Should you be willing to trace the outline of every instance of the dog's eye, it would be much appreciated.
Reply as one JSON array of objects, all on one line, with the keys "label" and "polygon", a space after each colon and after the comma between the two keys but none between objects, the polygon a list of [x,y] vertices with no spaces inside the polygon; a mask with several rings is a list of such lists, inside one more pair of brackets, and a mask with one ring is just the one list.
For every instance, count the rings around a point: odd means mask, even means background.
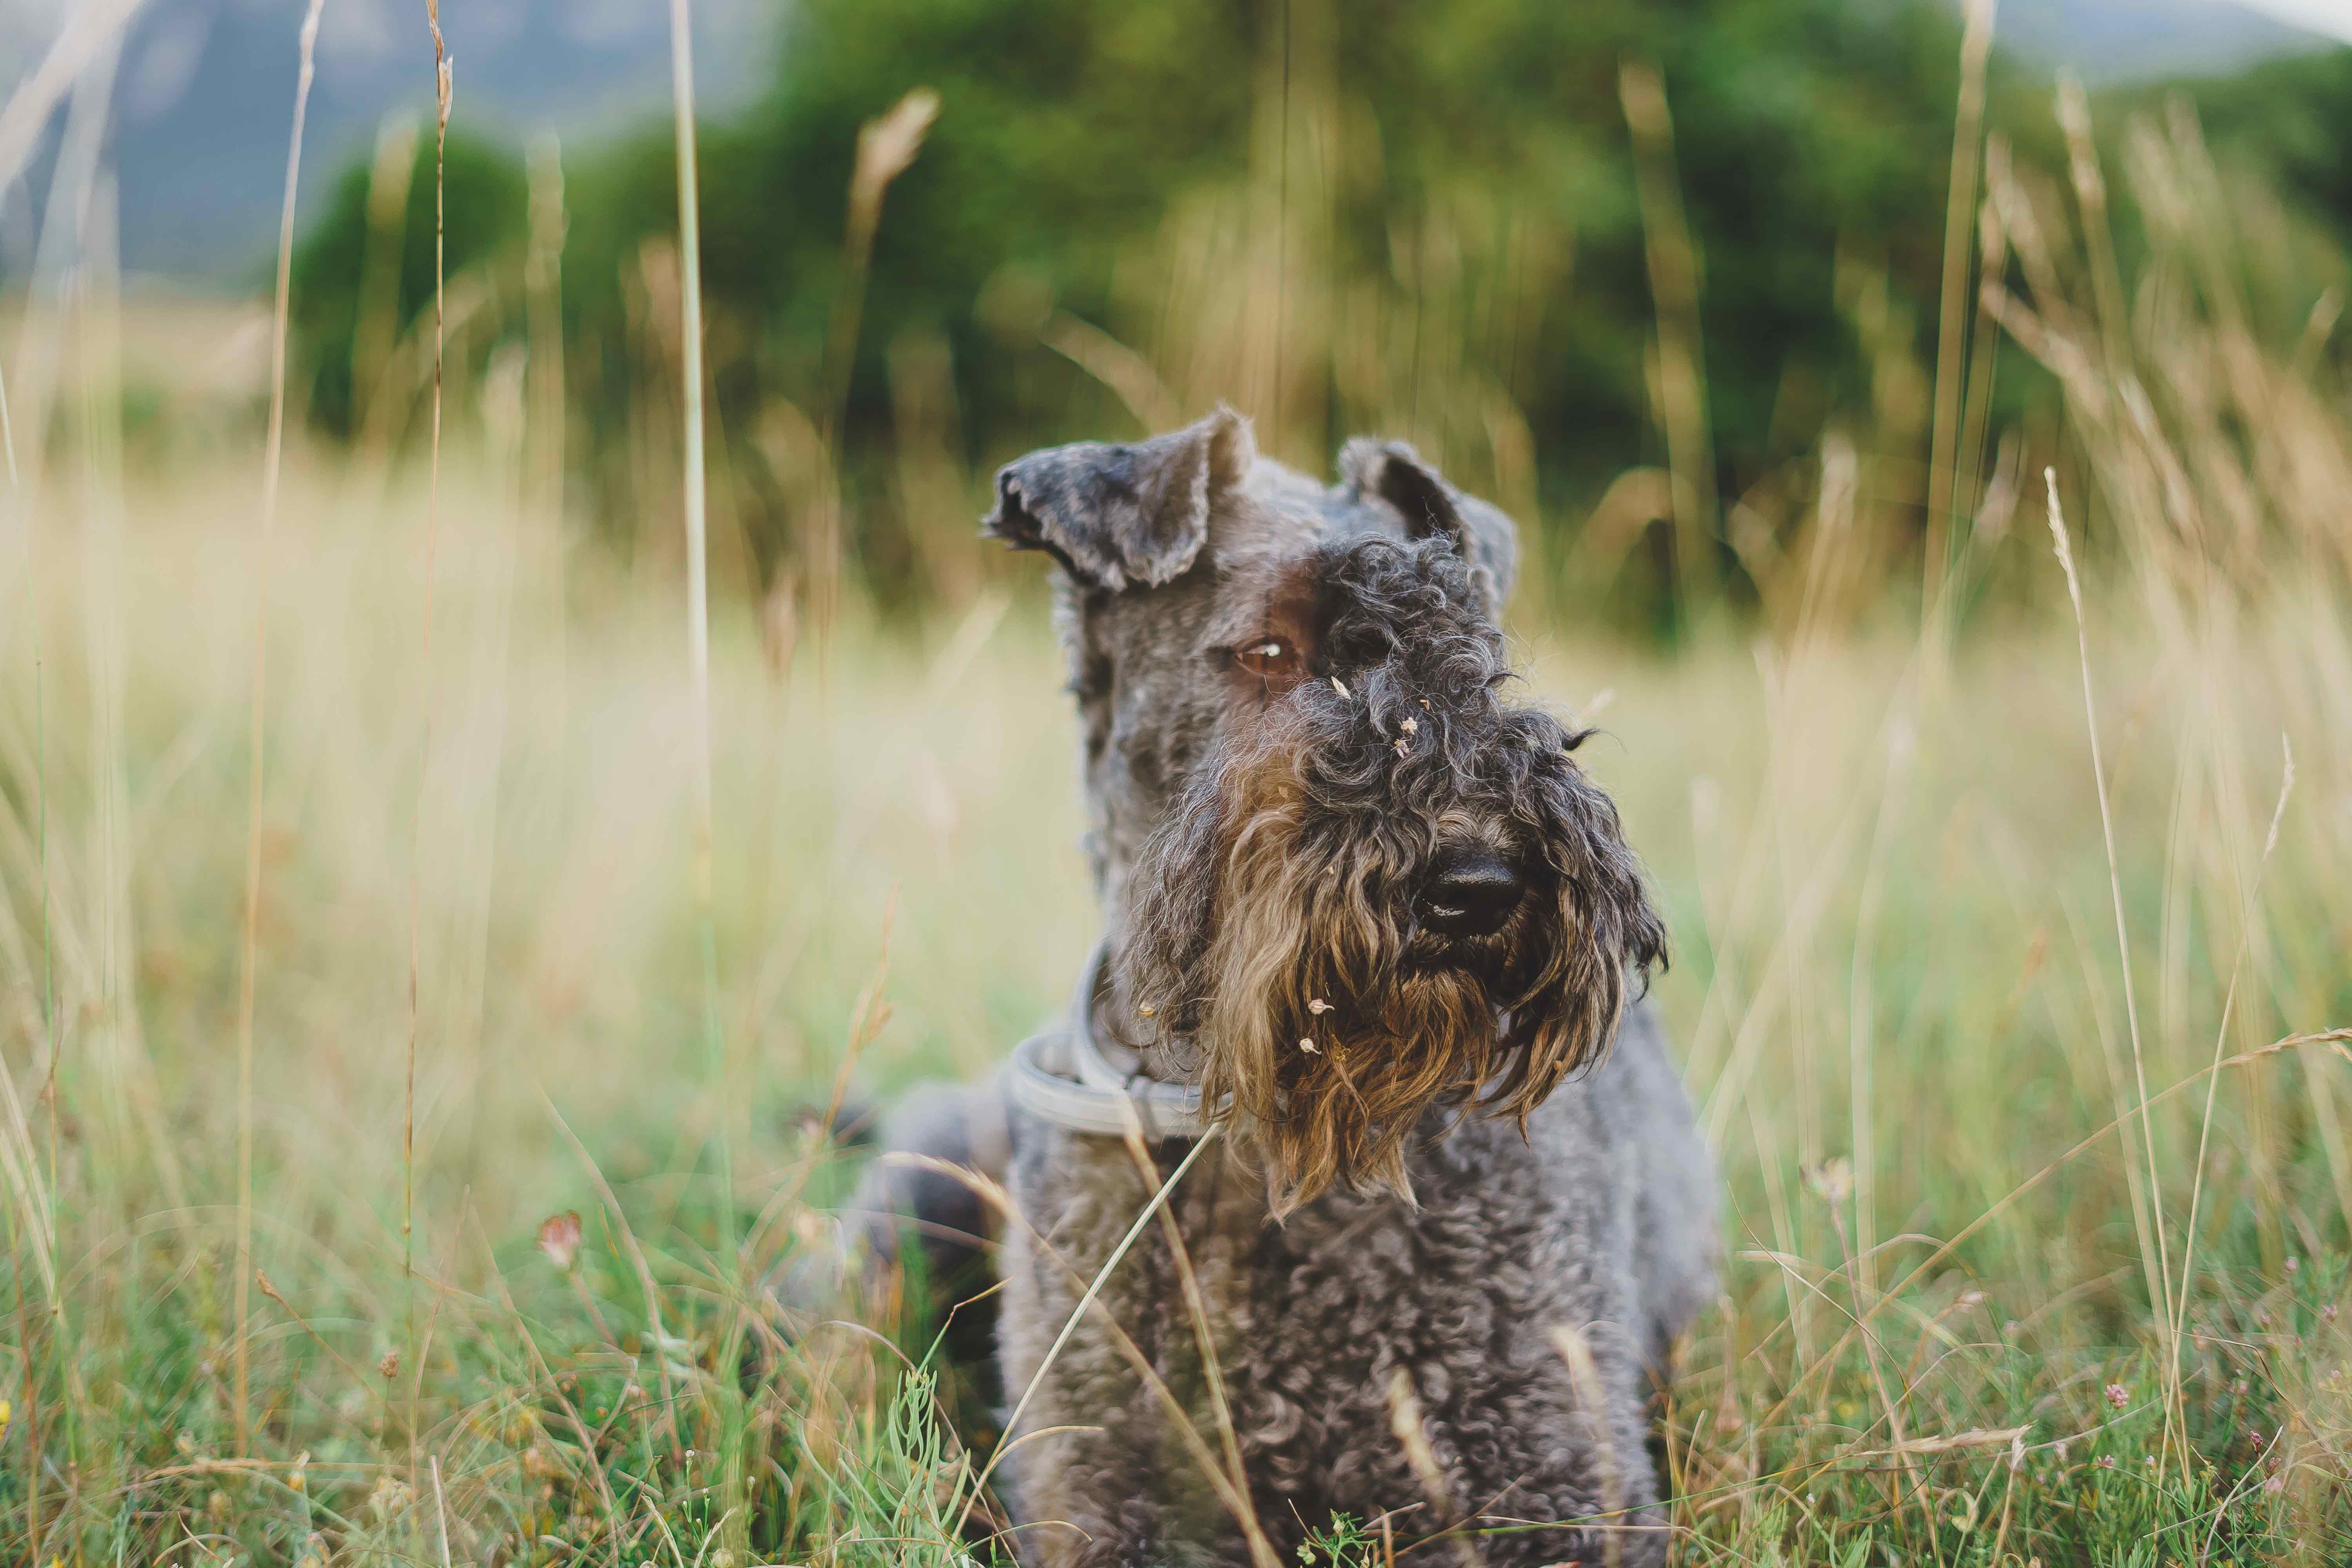
[{"label": "dog's eye", "polygon": [[1287,640],[1278,637],[1270,636],[1232,648],[1231,657],[1235,666],[1246,672],[1263,679],[1278,679],[1295,675],[1299,672],[1300,663],[1297,650]]}]

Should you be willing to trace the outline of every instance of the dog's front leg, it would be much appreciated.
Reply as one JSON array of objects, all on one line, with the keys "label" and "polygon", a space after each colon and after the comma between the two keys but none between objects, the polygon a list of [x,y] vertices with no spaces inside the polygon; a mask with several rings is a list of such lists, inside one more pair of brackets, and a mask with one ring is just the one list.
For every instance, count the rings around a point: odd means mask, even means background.
[{"label": "dog's front leg", "polygon": [[[1121,1141],[1068,1133],[1024,1120],[1016,1122],[1013,1190],[1020,1217],[1006,1227],[1003,1254],[1004,1296],[998,1336],[1008,1418],[1001,1480],[1018,1524],[1018,1549],[1024,1562],[1057,1568],[1106,1568],[1109,1565],[1246,1563],[1250,1558],[1221,1475],[1220,1438],[1180,1267],[1158,1224],[1148,1224],[1113,1268],[1105,1267],[1190,1144],[1160,1147],[1151,1186]],[[1201,1215],[1180,1215],[1180,1229],[1195,1236]],[[1212,1185],[1199,1171],[1184,1182]]]}]

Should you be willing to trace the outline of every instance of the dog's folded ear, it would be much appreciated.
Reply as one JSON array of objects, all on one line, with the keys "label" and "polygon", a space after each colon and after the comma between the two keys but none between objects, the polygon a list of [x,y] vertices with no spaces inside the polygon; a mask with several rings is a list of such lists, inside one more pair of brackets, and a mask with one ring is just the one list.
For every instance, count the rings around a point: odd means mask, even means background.
[{"label": "dog's folded ear", "polygon": [[1083,442],[1034,452],[1004,467],[997,475],[998,501],[982,525],[983,533],[1020,548],[1047,551],[1079,583],[1111,590],[1164,584],[1188,571],[1204,544],[1213,504],[1220,495],[1240,484],[1256,456],[1249,422],[1223,405],[1210,416],[1181,429],[1129,445]]},{"label": "dog's folded ear", "polygon": [[1339,457],[1339,478],[1353,500],[1372,496],[1391,505],[1402,518],[1408,537],[1418,539],[1442,533],[1454,538],[1491,614],[1498,616],[1514,585],[1517,556],[1517,530],[1511,519],[1498,508],[1457,489],[1404,443],[1361,437],[1347,442]]}]

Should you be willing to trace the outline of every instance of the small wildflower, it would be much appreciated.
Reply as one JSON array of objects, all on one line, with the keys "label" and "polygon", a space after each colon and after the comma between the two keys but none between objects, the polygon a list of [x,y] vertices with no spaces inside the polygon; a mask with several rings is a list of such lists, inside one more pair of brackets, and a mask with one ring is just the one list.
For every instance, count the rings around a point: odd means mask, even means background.
[{"label": "small wildflower", "polygon": [[[2333,1303],[2328,1303],[2320,1308],[2319,1318],[2325,1323],[2334,1323],[2338,1316],[2338,1308]],[[0,1426],[5,1426],[5,1403],[0,1403]]]},{"label": "small wildflower", "polygon": [[1299,1048],[1306,1053],[1319,1055],[1320,1049],[1315,1041],[1310,1037],[1302,1037],[1298,1042]]},{"label": "small wildflower", "polygon": [[385,1473],[380,1479],[367,1500],[368,1507],[383,1521],[407,1509],[411,1495],[408,1486]]},{"label": "small wildflower", "polygon": [[1418,721],[1408,716],[1402,723],[1400,727],[1404,735],[1412,735],[1417,733]]},{"label": "small wildflower", "polygon": [[1806,1182],[1817,1196],[1832,1205],[1843,1203],[1852,1192],[1853,1184],[1853,1170],[1851,1161],[1840,1156],[1826,1161],[1806,1172]]},{"label": "small wildflower", "polygon": [[2105,1387],[2105,1396],[2111,1406],[2118,1410],[2122,1409],[2129,1403],[2129,1394],[2127,1390],[2120,1384],[2111,1384]]},{"label": "small wildflower", "polygon": [[1311,1014],[1319,1016],[1333,1010],[1333,1005],[1319,997],[1309,1000],[1308,1007]]},{"label": "small wildflower", "polygon": [[549,1217],[538,1227],[538,1247],[560,1272],[569,1274],[573,1268],[582,1240],[582,1221],[577,1212],[568,1211],[563,1214]]},{"label": "small wildflower", "polygon": [[378,1362],[377,1368],[380,1375],[388,1381],[396,1376],[400,1366],[400,1359],[397,1350],[388,1350]]},{"label": "small wildflower", "polygon": [[0,1399],[0,1435],[5,1435],[12,1415],[12,1407],[6,1399]]},{"label": "small wildflower", "polygon": [[2116,1460],[2112,1455],[2100,1455],[2096,1461],[2097,1468],[2111,1470],[2116,1468]]},{"label": "small wildflower", "polygon": [[2300,1265],[2297,1258],[2291,1256],[2284,1259],[2284,1269],[2289,1275],[2293,1275],[2299,1271]]},{"label": "small wildflower", "polygon": [[1344,700],[1349,699],[1351,695],[1348,688],[1339,677],[1334,676],[1330,678],[1330,683],[1339,696]]},{"label": "small wildflower", "polygon": [[2285,1489],[2285,1479],[2283,1473],[2271,1475],[2263,1483],[2263,1491],[2273,1494],[2283,1493]]},{"label": "small wildflower", "polygon": [[1394,751],[1401,760],[1409,757],[1410,753],[1408,744],[1403,739],[1400,738],[1393,742]]}]

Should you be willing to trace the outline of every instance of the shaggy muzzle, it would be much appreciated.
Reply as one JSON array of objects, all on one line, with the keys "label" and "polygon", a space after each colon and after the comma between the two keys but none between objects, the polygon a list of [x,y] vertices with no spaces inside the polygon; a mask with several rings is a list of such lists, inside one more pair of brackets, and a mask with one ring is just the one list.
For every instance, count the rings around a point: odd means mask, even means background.
[{"label": "shaggy muzzle", "polygon": [[1139,858],[1113,966],[1113,1026],[1159,1073],[1191,1079],[1263,1161],[1275,1212],[1286,1213],[1335,1184],[1410,1194],[1406,1142],[1433,1110],[1523,1119],[1570,1074],[1606,1052],[1628,994],[1664,952],[1664,934],[1611,803],[1572,760],[1581,737],[1540,710],[1506,705],[1496,694],[1508,673],[1499,632],[1478,610],[1459,556],[1442,540],[1419,545],[1358,541],[1328,564],[1312,678],[1234,703]]}]

